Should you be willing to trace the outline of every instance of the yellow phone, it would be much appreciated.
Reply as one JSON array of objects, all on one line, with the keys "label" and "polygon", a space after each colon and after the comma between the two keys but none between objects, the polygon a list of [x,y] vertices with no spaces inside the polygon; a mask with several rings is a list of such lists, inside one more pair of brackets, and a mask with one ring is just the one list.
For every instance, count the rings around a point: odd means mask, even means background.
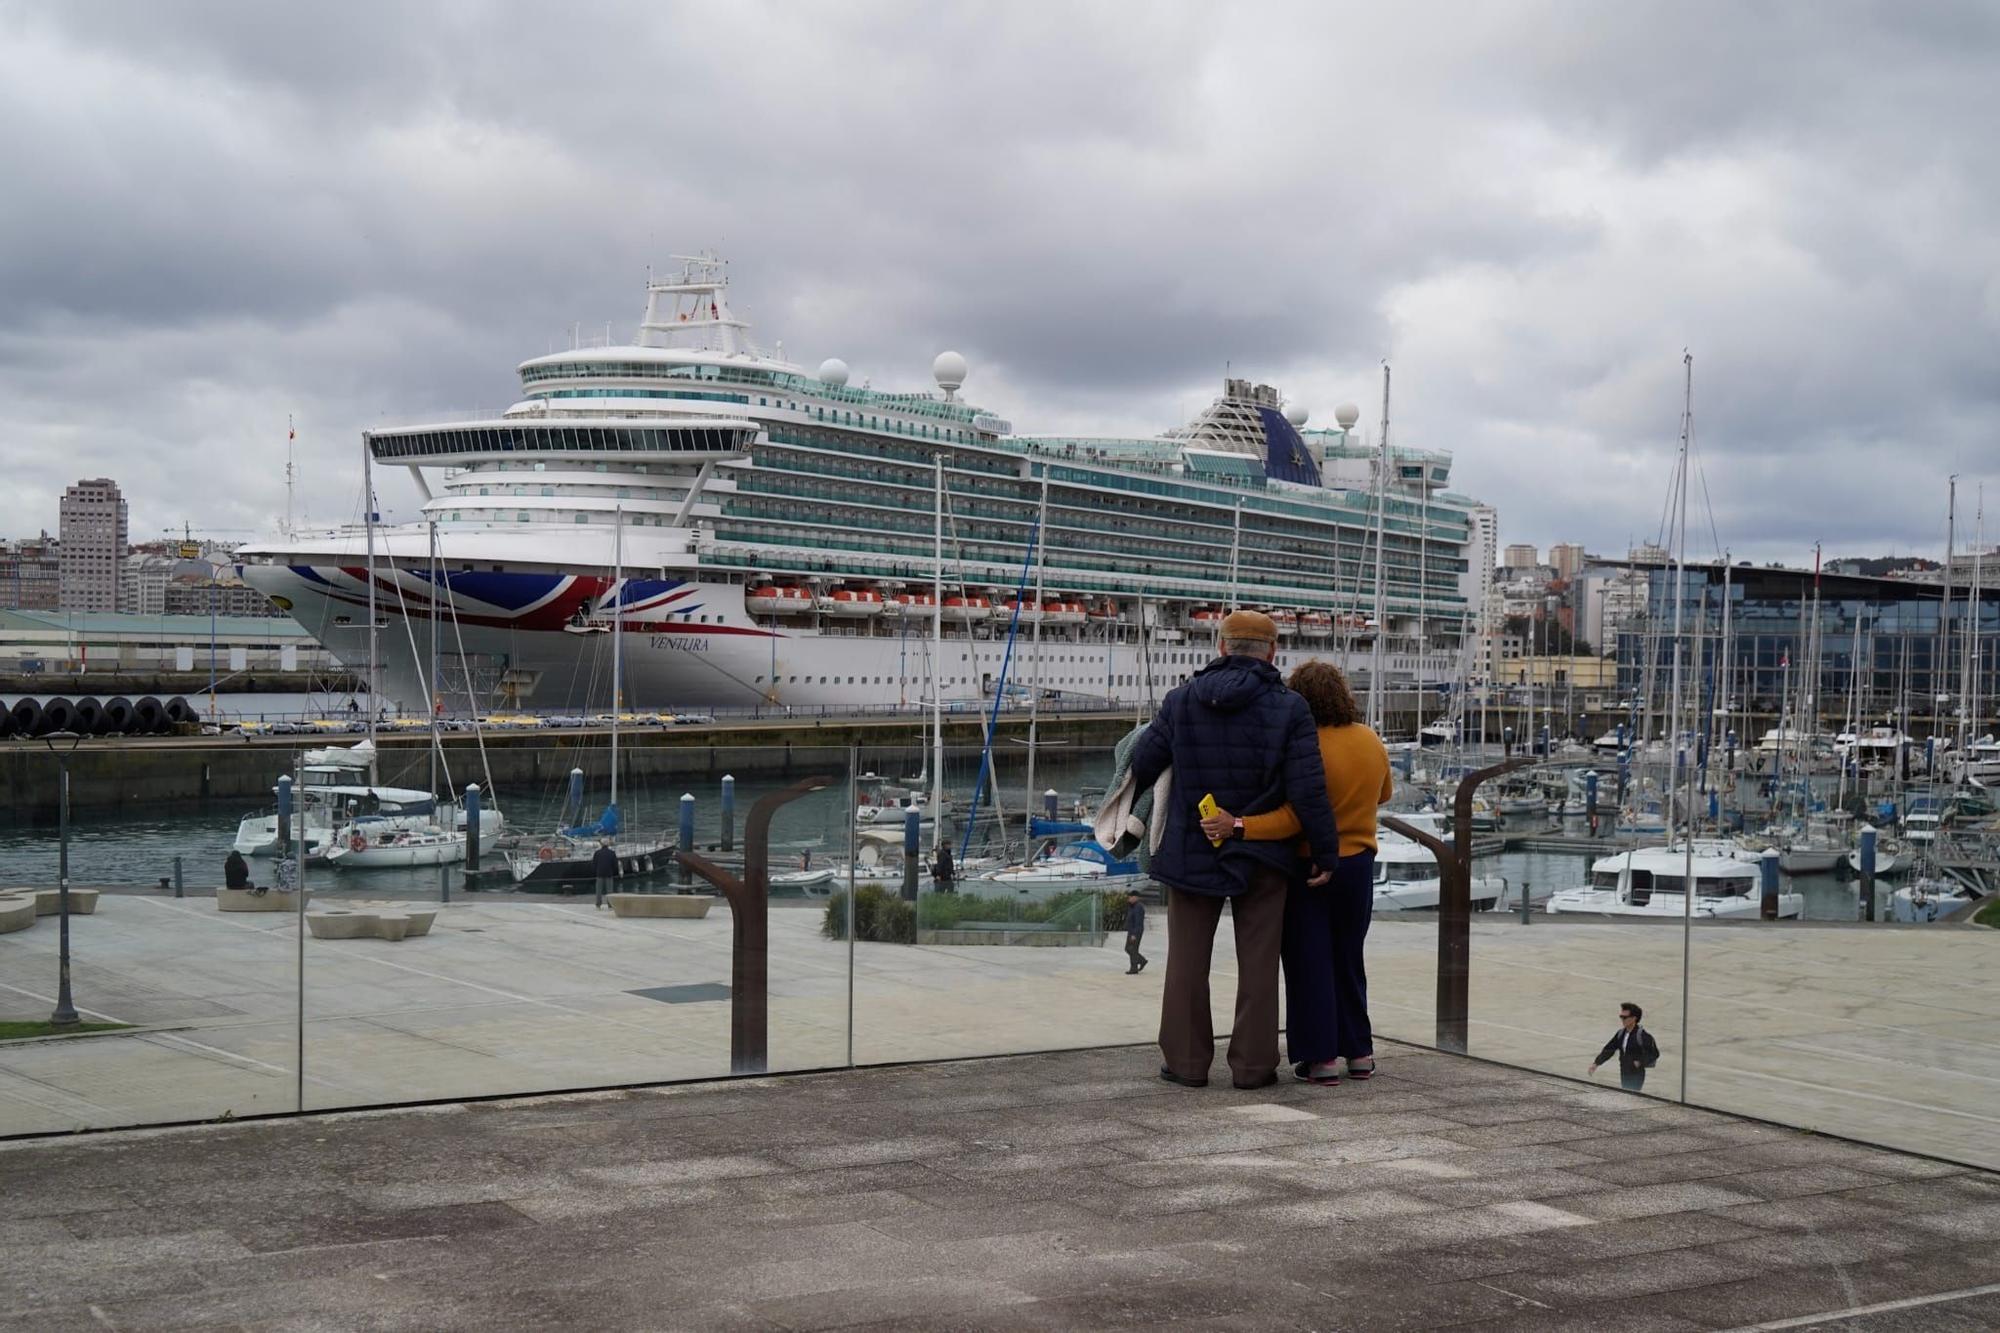
[{"label": "yellow phone", "polygon": [[[1198,810],[1203,818],[1212,817],[1221,809],[1210,792],[1204,795],[1198,804]],[[1217,838],[1209,838],[1212,846],[1220,847],[1225,839]]]}]

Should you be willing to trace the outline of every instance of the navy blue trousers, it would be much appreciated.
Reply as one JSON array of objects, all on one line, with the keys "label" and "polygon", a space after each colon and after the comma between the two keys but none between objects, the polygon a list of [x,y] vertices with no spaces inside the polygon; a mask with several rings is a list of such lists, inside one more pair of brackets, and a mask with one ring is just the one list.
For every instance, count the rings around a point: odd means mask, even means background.
[{"label": "navy blue trousers", "polygon": [[1328,1062],[1338,1057],[1363,1058],[1374,1055],[1368,1008],[1364,945],[1371,919],[1375,854],[1372,850],[1341,858],[1329,883],[1314,889],[1297,880],[1287,896],[1282,949],[1287,1005],[1287,1052],[1292,1062]]}]

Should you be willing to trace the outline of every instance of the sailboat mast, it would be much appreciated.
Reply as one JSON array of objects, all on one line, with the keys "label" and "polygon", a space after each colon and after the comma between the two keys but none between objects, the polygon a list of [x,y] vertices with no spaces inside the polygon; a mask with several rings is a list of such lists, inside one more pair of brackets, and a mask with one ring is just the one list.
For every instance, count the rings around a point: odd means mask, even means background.
[{"label": "sailboat mast", "polygon": [[[1032,857],[1033,841],[1031,827],[1035,812],[1039,807],[1035,777],[1041,671],[1040,630],[1045,613],[1045,579],[1048,542],[1047,520],[1049,485],[1046,473],[1042,477],[1039,511],[1036,530],[1041,545],[1038,552],[1035,597],[1036,614],[1031,625],[1032,665],[1030,680],[1030,700],[1026,770],[1026,799],[1024,803],[1024,861]],[[1112,651],[1107,640],[1107,656]]]},{"label": "sailboat mast", "polygon": [[436,520],[432,517],[427,524],[429,573],[431,586],[430,605],[429,681],[433,697],[425,702],[430,721],[431,743],[430,752],[430,787],[434,802],[437,796],[440,747],[438,726],[443,693],[438,676],[439,659],[438,557]]},{"label": "sailboat mast", "polygon": [[[1685,518],[1691,425],[1692,355],[1684,350],[1684,409],[1676,476],[1672,561],[1671,674],[1667,733],[1669,761],[1679,752],[1682,692],[1682,643],[1685,570]],[[1669,814],[1669,831],[1671,835],[1671,818]]]},{"label": "sailboat mast", "polygon": [[1389,424],[1391,372],[1386,361],[1383,366],[1382,408],[1376,482],[1374,588],[1374,610],[1375,630],[1371,650],[1371,675],[1367,710],[1369,727],[1379,733],[1382,727],[1383,705],[1383,641],[1386,634],[1385,571],[1384,551],[1386,495],[1390,463]]},{"label": "sailboat mast", "polygon": [[379,780],[376,758],[377,715],[380,705],[380,692],[377,677],[378,660],[377,626],[378,622],[375,565],[375,496],[372,477],[372,439],[364,432],[363,441],[364,465],[364,520],[366,551],[367,608],[368,614],[366,687],[370,698],[367,716],[367,738],[369,745],[369,779],[371,787]]},{"label": "sailboat mast", "polygon": [[942,725],[942,676],[944,645],[944,456],[941,450],[935,457],[934,570],[934,600],[933,657],[931,677],[933,743],[930,809],[933,821],[933,846],[941,845],[943,838],[944,751]]},{"label": "sailboat mast", "polygon": [[611,592],[612,636],[612,711],[610,731],[610,804],[615,807],[618,801],[620,712],[622,705],[622,504],[614,509],[614,556]]}]

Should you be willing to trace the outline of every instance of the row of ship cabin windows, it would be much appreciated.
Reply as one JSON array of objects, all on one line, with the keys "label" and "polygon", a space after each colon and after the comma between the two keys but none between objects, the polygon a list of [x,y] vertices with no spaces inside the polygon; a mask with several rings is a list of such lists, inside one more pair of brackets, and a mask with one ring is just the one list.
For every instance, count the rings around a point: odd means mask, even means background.
[{"label": "row of ship cabin windows", "polygon": [[[899,683],[898,679],[884,676],[871,677],[841,676],[790,676],[772,676],[770,684],[869,685],[885,685]],[[1135,673],[1115,677],[1108,681],[1101,677],[1072,677],[1043,679],[1040,684],[1046,687],[1062,685],[1088,685],[1135,686],[1139,681]],[[945,678],[940,684],[947,687],[973,684],[970,677]],[[906,677],[900,682],[906,684],[922,683],[923,677]],[[752,683],[760,685],[766,683],[766,677],[759,674]]]}]

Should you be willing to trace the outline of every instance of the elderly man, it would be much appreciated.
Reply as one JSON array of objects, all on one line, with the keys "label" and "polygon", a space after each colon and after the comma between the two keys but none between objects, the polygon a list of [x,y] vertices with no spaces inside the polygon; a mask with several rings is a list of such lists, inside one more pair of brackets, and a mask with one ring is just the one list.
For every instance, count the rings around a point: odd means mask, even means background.
[{"label": "elderly man", "polygon": [[1173,770],[1170,801],[1152,817],[1167,821],[1150,872],[1168,887],[1168,954],[1161,1019],[1162,1080],[1189,1087],[1205,1086],[1215,1051],[1208,982],[1213,939],[1225,901],[1231,906],[1239,971],[1234,1023],[1227,1058],[1236,1088],[1257,1088],[1275,1082],[1278,1059],[1278,969],[1288,878],[1296,864],[1290,844],[1236,839],[1213,845],[1200,828],[1199,803],[1206,794],[1228,811],[1266,813],[1289,801],[1297,813],[1316,865],[1330,867],[1338,862],[1338,834],[1329,804],[1315,726],[1306,701],[1286,688],[1274,666],[1277,630],[1268,615],[1237,610],[1222,622],[1221,656],[1168,695],[1133,750],[1131,772],[1138,789],[1147,790],[1170,764]]}]

